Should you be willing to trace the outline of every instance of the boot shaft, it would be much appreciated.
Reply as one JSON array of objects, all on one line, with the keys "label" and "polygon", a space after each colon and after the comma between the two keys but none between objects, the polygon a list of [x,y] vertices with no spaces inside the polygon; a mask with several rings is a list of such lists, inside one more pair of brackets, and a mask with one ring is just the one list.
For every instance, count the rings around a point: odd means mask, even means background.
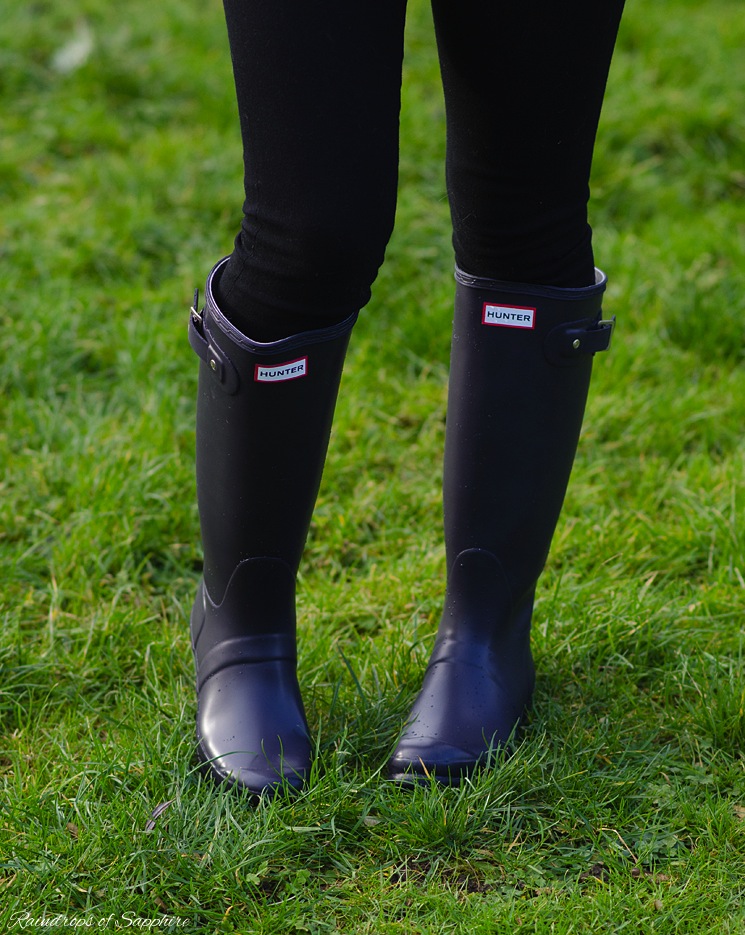
[{"label": "boot shaft", "polygon": [[204,310],[192,310],[189,328],[190,342],[201,359],[197,408],[197,490],[204,554],[204,579],[209,596],[218,603],[238,563],[258,557],[278,558],[295,573],[303,550],[321,478],[345,354],[356,314],[335,327],[303,333],[269,344],[257,343],[236,329],[216,305],[213,287],[223,263],[216,265],[207,282]]},{"label": "boot shaft", "polygon": [[607,278],[598,271],[595,286],[573,289],[507,284],[472,277],[458,270],[444,463],[444,510],[449,569],[463,550],[480,549],[493,553],[502,565],[515,601],[521,599],[540,574],[559,515],[577,447],[590,380],[593,354],[608,347],[613,323],[601,321],[601,304]]}]

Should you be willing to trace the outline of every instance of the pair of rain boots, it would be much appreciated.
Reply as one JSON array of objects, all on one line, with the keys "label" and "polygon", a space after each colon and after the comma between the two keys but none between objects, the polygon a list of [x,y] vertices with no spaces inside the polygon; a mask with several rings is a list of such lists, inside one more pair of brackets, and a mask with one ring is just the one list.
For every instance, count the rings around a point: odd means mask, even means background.
[{"label": "pair of rain boots", "polygon": [[[408,783],[432,777],[456,785],[510,740],[530,703],[534,682],[530,635],[533,595],[562,505],[581,428],[594,354],[609,347],[613,324],[600,316],[606,277],[597,271],[594,286],[572,289],[501,283],[456,272],[456,294],[444,466],[444,509],[448,578],[444,612],[421,690],[388,765],[390,779]],[[311,774],[312,745],[297,679],[295,580],[321,479],[345,354],[356,315],[330,328],[305,332],[271,343],[258,343],[241,333],[220,310],[214,296],[224,260],[210,273],[203,310],[192,309],[188,337],[200,360],[197,414],[197,488],[205,567],[190,619],[196,669],[198,755],[210,775],[255,795],[301,790]]]}]

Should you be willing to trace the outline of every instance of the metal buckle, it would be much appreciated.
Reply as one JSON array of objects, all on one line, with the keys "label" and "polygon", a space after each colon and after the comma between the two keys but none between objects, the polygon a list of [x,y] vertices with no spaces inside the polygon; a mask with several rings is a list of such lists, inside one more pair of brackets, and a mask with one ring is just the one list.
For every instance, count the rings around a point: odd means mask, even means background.
[{"label": "metal buckle", "polygon": [[190,309],[190,312],[195,325],[201,330],[203,322],[202,313],[198,311],[199,299],[199,289],[196,287],[194,294],[193,303]]},{"label": "metal buckle", "polygon": [[615,315],[610,319],[602,319],[598,321],[598,327],[603,330],[609,330],[610,332],[608,339],[608,343],[605,349],[609,349],[613,338],[616,324],[616,317]]}]

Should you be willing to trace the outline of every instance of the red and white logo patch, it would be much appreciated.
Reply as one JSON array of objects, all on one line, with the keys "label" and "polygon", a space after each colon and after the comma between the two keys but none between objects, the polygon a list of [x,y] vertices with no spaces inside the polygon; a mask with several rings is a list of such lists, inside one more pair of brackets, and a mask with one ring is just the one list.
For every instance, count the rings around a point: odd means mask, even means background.
[{"label": "red and white logo patch", "polygon": [[307,375],[308,356],[276,365],[266,366],[256,365],[255,369],[254,378],[255,382],[276,383],[295,379],[303,377]]},{"label": "red and white logo patch", "polygon": [[498,305],[486,302],[483,306],[482,323],[486,325],[532,330],[535,326],[535,319],[536,309],[531,307],[509,306]]}]

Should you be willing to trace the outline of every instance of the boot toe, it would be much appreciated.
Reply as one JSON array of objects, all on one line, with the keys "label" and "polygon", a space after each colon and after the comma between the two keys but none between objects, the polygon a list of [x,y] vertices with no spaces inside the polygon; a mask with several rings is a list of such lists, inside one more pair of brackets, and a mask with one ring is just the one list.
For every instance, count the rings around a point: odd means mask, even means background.
[{"label": "boot toe", "polygon": [[420,784],[432,778],[445,785],[459,785],[463,778],[471,774],[478,765],[480,754],[465,750],[432,737],[420,737],[402,740],[388,763],[388,776],[390,780],[405,784]]},{"label": "boot toe", "polygon": [[256,797],[263,796],[290,795],[300,792],[305,786],[310,768],[304,758],[294,764],[284,759],[271,758],[263,753],[237,750],[219,755],[211,754],[205,746],[202,738],[198,741],[197,754],[203,768],[203,772],[216,782],[223,783]]},{"label": "boot toe", "polygon": [[198,755],[210,776],[218,782],[226,782],[256,795],[267,793],[274,795],[284,790],[300,791],[309,775],[311,763],[311,744],[301,700],[292,668],[274,663],[232,666],[213,675],[200,688],[197,716]]}]

